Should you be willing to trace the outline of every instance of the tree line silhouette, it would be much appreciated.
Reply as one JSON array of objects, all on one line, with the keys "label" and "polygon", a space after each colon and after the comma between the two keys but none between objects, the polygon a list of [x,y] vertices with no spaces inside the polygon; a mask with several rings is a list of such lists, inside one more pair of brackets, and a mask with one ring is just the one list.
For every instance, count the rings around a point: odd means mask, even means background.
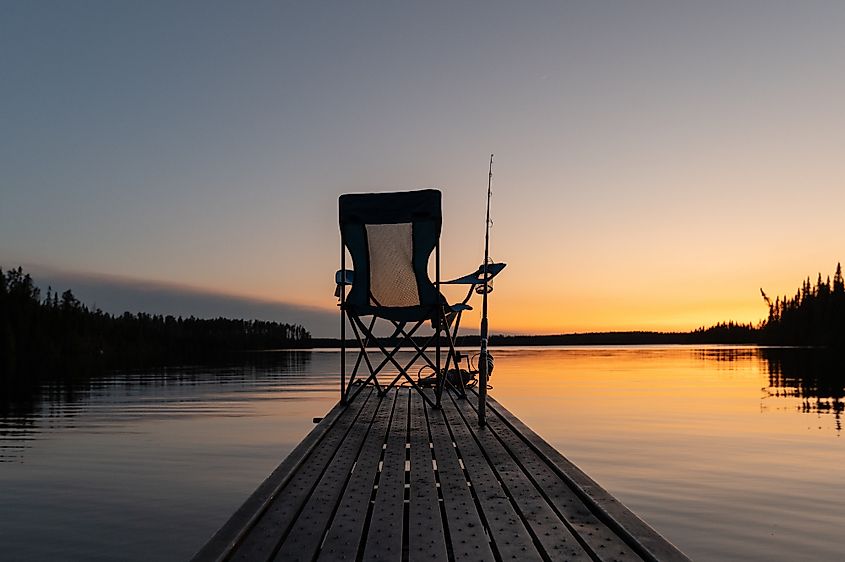
[{"label": "tree line silhouette", "polygon": [[728,343],[739,344],[754,343],[756,336],[756,328],[751,324],[743,324],[730,321],[707,327],[702,327],[689,332],[664,332],[646,331],[598,332],[538,336],[496,335],[490,337],[491,345],[513,346],[526,345],[651,345],[674,344],[713,344]]},{"label": "tree line silhouette", "polygon": [[[566,345],[657,345],[680,344],[753,344],[759,340],[759,330],[751,323],[746,324],[729,321],[687,332],[626,331],[610,332],[596,332],[542,335],[517,335],[495,334],[490,336],[489,344],[493,346],[543,346]],[[478,347],[480,343],[480,335],[458,335],[454,342],[457,347]],[[311,345],[315,348],[332,348],[340,346],[340,339],[332,338],[312,338]],[[382,338],[382,343],[389,347],[402,343],[403,337]],[[428,336],[413,337],[419,346],[427,343]],[[348,339],[347,346],[353,347],[357,345],[356,340]],[[449,343],[444,335],[441,339],[441,345],[445,346]]]},{"label": "tree line silhouette", "polygon": [[103,368],[136,367],[178,362],[199,362],[233,352],[279,348],[302,348],[310,346],[310,333],[300,325],[265,321],[219,318],[211,319],[189,318],[126,312],[121,315],[112,315],[99,309],[91,310],[77,299],[70,289],[58,294],[49,287],[44,298],[30,275],[19,267],[5,272],[0,268],[0,380],[51,374],[58,376]]},{"label": "tree line silhouette", "polygon": [[[338,339],[312,339],[310,333],[300,325],[250,320],[220,318],[210,319],[188,318],[141,313],[113,315],[99,309],[91,310],[77,299],[70,290],[60,293],[49,288],[44,298],[30,275],[19,267],[5,272],[0,268],[0,380],[48,372],[58,376],[72,370],[143,366],[179,362],[200,362],[217,358],[229,352],[278,348],[336,347]],[[816,346],[845,349],[845,284],[840,263],[832,279],[819,274],[815,285],[807,278],[793,297],[779,296],[773,301],[760,289],[769,310],[767,319],[757,325],[726,322],[688,332],[657,332],[641,331],[522,336],[496,335],[491,337],[491,345],[572,345],[754,343],[773,345]],[[472,346],[478,345],[478,336],[468,335],[458,337],[457,345]]]},{"label": "tree line silhouette", "polygon": [[761,288],[761,293],[769,309],[768,317],[760,328],[760,342],[775,345],[806,345],[845,349],[845,284],[842,273],[841,264],[837,264],[832,283],[829,276],[823,281],[820,272],[815,286],[808,277],[793,297],[777,296],[773,302]]}]

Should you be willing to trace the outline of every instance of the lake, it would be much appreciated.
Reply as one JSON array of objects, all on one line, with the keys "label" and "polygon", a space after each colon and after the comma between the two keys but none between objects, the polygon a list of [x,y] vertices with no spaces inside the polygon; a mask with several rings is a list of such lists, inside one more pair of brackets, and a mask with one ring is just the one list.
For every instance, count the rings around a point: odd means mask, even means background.
[{"label": "lake", "polygon": [[[845,547],[845,443],[842,432],[845,374],[843,363],[816,350],[721,346],[496,348],[491,395],[695,560],[839,560]],[[126,372],[68,385],[44,385],[35,392],[0,399],[0,558],[19,560],[75,559],[136,560],[189,558],[250,494],[337,400],[338,351],[272,352],[235,365]]]}]

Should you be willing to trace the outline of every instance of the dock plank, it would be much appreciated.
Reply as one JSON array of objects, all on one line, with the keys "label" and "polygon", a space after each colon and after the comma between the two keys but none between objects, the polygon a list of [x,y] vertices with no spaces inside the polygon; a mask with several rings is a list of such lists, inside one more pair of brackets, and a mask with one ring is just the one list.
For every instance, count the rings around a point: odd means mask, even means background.
[{"label": "dock plank", "polygon": [[592,513],[589,508],[549,466],[546,461],[532,449],[496,415],[487,416],[487,424],[513,458],[517,459],[523,470],[573,534],[577,536],[592,555],[601,560],[622,562],[642,559],[626,544],[618,540],[618,536]]},{"label": "dock plank", "polygon": [[[479,560],[494,560],[489,540],[459,459],[442,410],[427,408],[428,420],[434,454],[436,459],[445,513],[450,534],[453,556],[456,561]],[[432,399],[434,394],[430,392]]]},{"label": "dock plank", "polygon": [[689,558],[681,551],[636,515],[558,451],[539,436],[523,422],[493,398],[488,396],[488,411],[506,423],[516,432],[523,436],[525,441],[537,452],[548,460],[549,464],[558,476],[568,483],[581,499],[589,503],[593,513],[611,529],[643,559],[651,561],[689,562]]},{"label": "dock plank", "polygon": [[348,434],[361,411],[373,394],[371,389],[365,389],[357,401],[350,404],[332,429],[287,484],[273,499],[261,518],[247,533],[233,557],[237,560],[269,560],[275,553],[278,546],[290,527],[295,521],[297,515],[337,450]]},{"label": "dock plank", "polygon": [[536,540],[542,547],[547,557],[551,560],[563,561],[576,560],[589,561],[591,557],[567,526],[550,507],[540,492],[525,474],[522,468],[509,454],[495,436],[489,426],[480,430],[473,422],[477,419],[476,413],[467,400],[456,400],[453,395],[453,400],[477,439],[481,447],[505,488],[509,497],[513,498],[518,509],[529,526]]},{"label": "dock plank", "polygon": [[445,534],[439,504],[433,465],[432,453],[423,400],[419,393],[411,392],[410,428],[410,477],[409,500],[409,556],[411,560],[447,560],[447,553]]},{"label": "dock plank", "polygon": [[269,503],[290,480],[298,468],[321,442],[343,414],[347,416],[352,413],[342,403],[337,403],[330,411],[289,454],[203,547],[192,560],[196,562],[220,561],[226,558],[239,544],[249,529],[251,529],[267,508]]},{"label": "dock plank", "polygon": [[393,415],[387,440],[382,468],[365,545],[363,559],[377,561],[400,561],[402,557],[405,481],[405,469],[409,403],[409,395],[406,389],[398,389]]},{"label": "dock plank", "polygon": [[365,443],[357,460],[342,501],[335,515],[317,559],[328,561],[340,561],[355,560],[363,541],[364,529],[369,506],[379,474],[379,467],[396,399],[397,393],[391,391],[383,399]]},{"label": "dock plank", "polygon": [[485,517],[493,547],[502,560],[543,560],[533,541],[532,537],[511,504],[510,499],[475,441],[470,429],[450,399],[444,399],[444,406],[442,410],[446,418],[464,466],[470,478],[471,484]]},{"label": "dock plank", "polygon": [[477,394],[465,399],[448,392],[441,409],[430,408],[417,392],[397,387],[382,396],[367,386],[350,405],[336,405],[195,556],[195,560],[387,560],[396,562],[421,560],[482,561],[529,560],[579,560],[612,561],[651,560],[688,561],[687,557],[564,457],[494,399],[490,398],[486,428],[477,427]]},{"label": "dock plank", "polygon": [[372,396],[365,405],[353,425],[348,436],[341,442],[336,452],[283,542],[275,558],[277,562],[301,562],[314,560],[335,509],[341,499],[341,495],[352,472],[352,468],[366,438],[374,427],[374,418],[383,400],[376,396]]}]

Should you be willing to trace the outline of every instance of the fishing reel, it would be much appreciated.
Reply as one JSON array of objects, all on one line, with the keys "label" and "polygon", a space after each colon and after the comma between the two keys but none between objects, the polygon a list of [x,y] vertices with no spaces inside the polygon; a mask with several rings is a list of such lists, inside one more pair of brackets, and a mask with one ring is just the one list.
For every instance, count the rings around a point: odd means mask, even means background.
[{"label": "fishing reel", "polygon": [[[488,279],[486,283],[482,282],[474,286],[474,290],[476,294],[490,294],[493,290],[493,282],[492,275],[488,272]],[[492,258],[488,257],[485,263],[479,266],[480,277],[483,277],[485,268],[485,265],[489,266],[495,263]]]},{"label": "fishing reel", "polygon": [[490,281],[486,284],[482,284],[476,285],[474,290],[478,294],[488,294],[492,292],[493,288],[492,281]]}]

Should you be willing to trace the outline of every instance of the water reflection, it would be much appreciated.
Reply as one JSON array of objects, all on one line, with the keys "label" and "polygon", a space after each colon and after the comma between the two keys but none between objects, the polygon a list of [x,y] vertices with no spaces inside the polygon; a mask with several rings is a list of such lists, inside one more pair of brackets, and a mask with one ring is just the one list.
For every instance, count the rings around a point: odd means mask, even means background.
[{"label": "water reflection", "polygon": [[[749,346],[608,346],[603,348],[575,347],[551,349],[496,350],[493,396],[695,560],[841,560],[842,523],[845,519],[845,494],[837,493],[845,479],[845,445],[831,411],[815,408],[817,395],[841,394],[842,384],[838,377],[824,378],[791,350],[785,350],[789,366],[777,362],[780,355]],[[791,376],[770,378],[770,367]]]},{"label": "water reflection", "polygon": [[[845,444],[839,436],[844,382],[842,362],[813,350],[775,350],[744,346],[610,346],[606,347],[496,349],[493,396],[696,560],[748,559],[785,560],[841,558],[845,495],[833,493],[845,478]],[[0,391],[0,461],[0,529],[1,558],[35,560],[113,558],[133,560],[189,558],[313,427],[312,417],[324,415],[338,399],[338,353],[333,350],[259,355],[227,365],[116,373],[107,377],[46,384],[14,395]]]},{"label": "water reflection", "polygon": [[759,348],[755,346],[741,347],[720,347],[710,347],[698,348],[693,350],[694,355],[699,359],[705,361],[714,362],[731,367],[733,363],[745,361],[756,360],[759,356]]},{"label": "water reflection", "polygon": [[802,413],[830,414],[834,415],[837,434],[842,430],[842,416],[845,405],[843,398],[845,394],[845,354],[816,349],[799,348],[789,349],[765,348],[760,350],[768,375],[768,386],[766,390],[769,396],[778,398],[799,399],[800,403],[797,407]]},{"label": "water reflection", "polygon": [[45,381],[35,385],[19,385],[4,389],[0,394],[0,462],[22,462],[25,453],[43,433],[59,428],[74,429],[76,416],[85,415],[86,429],[99,423],[112,425],[143,418],[148,421],[177,416],[240,416],[242,408],[254,406],[255,401],[289,399],[299,396],[304,392],[325,392],[330,375],[314,376],[311,366],[312,351],[279,351],[248,354],[228,363],[211,366],[198,365],[123,371],[107,375]]},{"label": "water reflection", "polygon": [[[765,399],[779,399],[776,408],[789,408],[792,401],[800,401],[794,408],[803,413],[830,414],[835,417],[835,428],[838,434],[842,428],[841,418],[845,409],[845,354],[826,350],[810,348],[762,348],[751,346],[747,347],[718,347],[694,349],[693,353],[699,360],[714,364],[717,369],[734,370],[746,368],[750,364],[757,363],[760,370],[767,378],[767,384],[763,389]],[[763,410],[769,409],[773,405],[765,404]]]}]

